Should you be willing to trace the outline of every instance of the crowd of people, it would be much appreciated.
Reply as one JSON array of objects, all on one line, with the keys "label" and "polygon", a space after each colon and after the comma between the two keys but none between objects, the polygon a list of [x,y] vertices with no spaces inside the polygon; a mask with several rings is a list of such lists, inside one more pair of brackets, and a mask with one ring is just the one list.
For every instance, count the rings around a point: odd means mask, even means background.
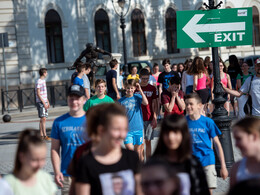
[{"label": "crowd of people", "polygon": [[[140,70],[138,75],[137,67],[131,67],[131,72],[122,86],[124,93],[118,91],[117,79],[124,80],[117,77],[118,62],[114,59],[109,62],[111,69],[107,74],[106,81],[98,78],[95,82],[95,94],[91,97],[89,80],[87,76],[91,69],[89,64],[79,63],[76,72],[72,75],[71,84],[67,93],[69,112],[55,119],[53,123],[50,138],[46,134],[45,123],[48,113],[49,104],[47,96],[46,84],[47,70],[41,68],[39,79],[36,84],[37,107],[40,120],[40,130],[28,129],[24,130],[20,135],[13,172],[0,180],[0,194],[28,195],[35,194],[55,194],[58,186],[63,194],[80,194],[129,195],[133,194],[156,195],[201,195],[212,194],[213,189],[217,189],[217,177],[215,165],[215,154],[220,159],[220,176],[225,180],[229,175],[225,162],[224,152],[218,137],[222,133],[212,119],[207,117],[210,99],[214,97],[212,92],[214,88],[212,63],[208,57],[204,60],[200,57],[196,57],[183,63],[171,65],[170,60],[165,58],[162,62],[164,71],[160,73],[158,64],[154,64],[152,72],[148,66]],[[231,95],[241,97],[250,95],[252,99],[252,116],[243,116],[239,114],[240,119],[232,127],[236,145],[241,151],[243,158],[234,164],[230,172],[230,190],[228,194],[232,195],[239,191],[247,190],[259,193],[260,175],[260,118],[259,106],[260,66],[260,58],[256,62],[254,76],[250,74],[246,63],[242,63],[242,72],[234,73],[238,71],[236,63],[232,65],[234,56],[230,56],[230,66],[227,71],[224,63],[220,58],[220,75],[223,88],[227,92],[225,96],[226,100],[231,100]],[[47,148],[45,143],[51,139],[51,158],[54,174],[54,183],[51,175],[40,169],[45,165]],[[151,144],[157,125],[160,130],[159,138],[153,154]],[[213,143],[216,151],[212,148]]]}]

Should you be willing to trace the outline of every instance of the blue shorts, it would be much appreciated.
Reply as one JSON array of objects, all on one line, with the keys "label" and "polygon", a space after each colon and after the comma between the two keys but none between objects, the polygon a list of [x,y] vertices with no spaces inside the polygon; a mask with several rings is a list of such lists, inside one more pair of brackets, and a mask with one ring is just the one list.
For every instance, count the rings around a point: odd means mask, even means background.
[{"label": "blue shorts", "polygon": [[143,130],[139,131],[132,131],[128,132],[128,133],[124,141],[124,144],[129,144],[138,145],[142,145],[143,143]]}]

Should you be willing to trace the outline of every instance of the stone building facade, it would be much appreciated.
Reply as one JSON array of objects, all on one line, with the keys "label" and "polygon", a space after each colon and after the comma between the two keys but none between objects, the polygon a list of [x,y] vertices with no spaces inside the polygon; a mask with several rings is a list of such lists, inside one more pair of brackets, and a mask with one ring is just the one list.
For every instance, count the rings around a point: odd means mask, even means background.
[{"label": "stone building facade", "polygon": [[[122,33],[120,27],[120,18],[115,12],[113,4],[111,0],[31,0],[0,0],[0,33],[7,32],[9,40],[9,47],[5,49],[5,56],[7,71],[8,85],[12,86],[33,84],[38,75],[39,68],[46,67],[49,73],[47,82],[58,82],[69,80],[72,71],[67,70],[85,47],[85,43],[92,43],[113,53],[123,53],[122,40]],[[191,58],[197,55],[204,57],[212,54],[209,48],[197,49],[199,48],[185,49],[180,49],[176,48],[176,11],[187,10],[194,10],[203,9],[203,3],[209,1],[196,0],[192,1],[188,0],[132,0],[128,13],[125,17],[126,27],[126,40],[128,61],[143,60],[160,63],[163,58],[170,58],[173,63],[183,62],[186,58]],[[253,7],[254,29],[256,36],[254,42],[255,46],[220,47],[220,53],[223,59],[227,59],[230,54],[234,54],[241,57],[256,54],[260,54],[260,33],[259,24],[260,0],[224,0],[221,8]],[[0,83],[1,87],[5,86],[5,77],[3,63],[2,50],[0,48]]]}]

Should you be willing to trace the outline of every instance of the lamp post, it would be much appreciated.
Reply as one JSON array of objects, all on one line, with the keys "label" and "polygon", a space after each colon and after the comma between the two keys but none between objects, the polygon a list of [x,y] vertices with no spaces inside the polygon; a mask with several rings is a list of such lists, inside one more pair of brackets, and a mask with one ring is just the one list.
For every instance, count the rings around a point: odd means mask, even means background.
[{"label": "lamp post", "polygon": [[[214,110],[212,113],[212,118],[221,131],[223,133],[219,137],[224,153],[227,169],[231,168],[231,167],[234,162],[234,158],[232,144],[230,130],[231,123],[231,119],[232,118],[228,117],[228,113],[224,107],[224,104],[226,101],[223,96],[225,92],[222,86],[220,77],[219,60],[218,47],[212,47],[213,68],[214,84],[214,98],[213,102],[215,106]],[[208,5],[204,3],[205,6],[209,9],[217,9],[222,4],[222,0],[218,5],[214,6],[214,0],[209,0],[209,5]],[[215,155],[216,157],[216,169],[219,177],[219,172],[221,167],[220,162],[217,155]]]},{"label": "lamp post", "polygon": [[[112,1],[113,7],[115,11],[115,12],[120,18],[120,24],[121,22],[120,28],[122,29],[123,45],[123,50],[124,62],[124,66],[128,65],[127,64],[127,53],[125,39],[125,26],[126,28],[125,21],[125,17],[129,10],[131,4],[131,0],[118,0],[117,3],[119,5],[115,6],[115,5],[113,0]],[[115,8],[118,7],[120,7],[121,11],[117,11],[119,10]],[[128,6],[126,10],[125,7],[125,6],[126,2]],[[124,11],[125,10],[127,11]]]}]

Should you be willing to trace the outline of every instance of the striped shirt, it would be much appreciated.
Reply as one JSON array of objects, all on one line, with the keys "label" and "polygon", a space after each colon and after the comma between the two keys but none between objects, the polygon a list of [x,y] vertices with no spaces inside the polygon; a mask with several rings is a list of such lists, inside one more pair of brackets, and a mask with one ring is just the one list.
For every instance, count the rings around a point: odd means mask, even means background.
[{"label": "striped shirt", "polygon": [[36,100],[36,102],[41,102],[41,101],[38,96],[37,93],[37,89],[40,89],[40,95],[45,102],[49,101],[47,99],[47,94],[46,81],[43,79],[38,79],[35,86]]}]

